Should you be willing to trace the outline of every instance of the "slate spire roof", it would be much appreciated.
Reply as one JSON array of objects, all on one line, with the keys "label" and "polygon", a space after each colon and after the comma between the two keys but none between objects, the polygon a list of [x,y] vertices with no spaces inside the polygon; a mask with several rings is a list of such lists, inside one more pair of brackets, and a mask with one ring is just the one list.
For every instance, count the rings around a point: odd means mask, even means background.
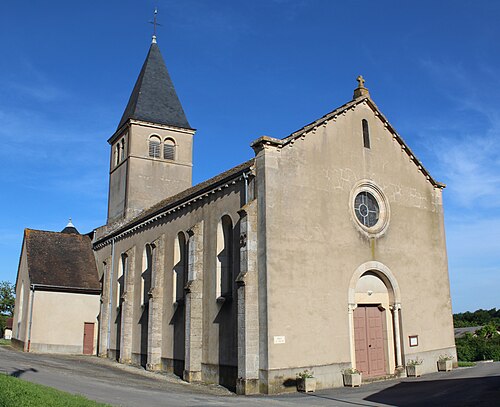
[{"label": "slate spire roof", "polygon": [[130,119],[133,119],[191,129],[184,112],[165,64],[156,41],[153,40],[146,58],[123,115],[118,126],[118,129]]}]

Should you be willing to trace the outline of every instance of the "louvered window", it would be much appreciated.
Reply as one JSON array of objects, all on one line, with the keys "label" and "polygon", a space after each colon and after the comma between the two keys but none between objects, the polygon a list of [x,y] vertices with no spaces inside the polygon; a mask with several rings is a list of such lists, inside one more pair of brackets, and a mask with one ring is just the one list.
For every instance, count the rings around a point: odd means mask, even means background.
[{"label": "louvered window", "polygon": [[149,142],[149,156],[152,157],[156,158],[160,158],[160,144],[161,144],[159,140],[155,138],[151,138]]},{"label": "louvered window", "polygon": [[175,160],[175,143],[174,141],[170,139],[166,139],[164,143],[164,149],[163,153],[164,159]]}]

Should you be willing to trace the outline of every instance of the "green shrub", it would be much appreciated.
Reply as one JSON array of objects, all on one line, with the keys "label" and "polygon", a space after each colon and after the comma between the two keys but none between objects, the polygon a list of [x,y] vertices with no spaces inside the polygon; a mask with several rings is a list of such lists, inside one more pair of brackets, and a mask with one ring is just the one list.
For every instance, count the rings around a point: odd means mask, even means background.
[{"label": "green shrub", "polygon": [[470,334],[466,334],[463,338],[456,339],[456,345],[458,360],[463,361],[471,362],[483,360],[491,360],[500,361],[500,335],[496,334],[490,337],[474,336]]}]

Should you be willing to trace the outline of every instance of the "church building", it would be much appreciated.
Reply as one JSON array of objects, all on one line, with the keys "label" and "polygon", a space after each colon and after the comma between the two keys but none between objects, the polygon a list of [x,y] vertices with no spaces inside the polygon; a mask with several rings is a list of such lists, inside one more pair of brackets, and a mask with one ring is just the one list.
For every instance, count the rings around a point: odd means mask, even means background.
[{"label": "church building", "polygon": [[364,378],[404,374],[404,365],[411,359],[421,358],[424,372],[434,372],[439,355],[451,354],[456,361],[443,216],[442,194],[444,185],[434,179],[372,100],[361,76],[351,100],[282,139],[263,136],[252,142],[253,158],[205,182],[192,186],[192,155],[194,130],[188,121],[154,38],[117,130],[108,140],[110,147],[108,222],[94,231],[93,244],[102,289],[99,319],[99,354],[127,364],[141,365],[151,371],[171,371],[190,382],[199,381],[221,384],[241,394],[291,391],[297,372],[313,371],[319,388],[342,386],[342,370],[353,366],[362,372]]},{"label": "church building", "polygon": [[24,350],[97,354],[151,370],[171,372],[190,382],[218,383],[240,394],[273,393],[295,390],[295,376],[305,370],[313,371],[319,389],[343,386],[342,371],[352,367],[361,371],[364,378],[402,376],[409,360],[421,359],[424,373],[436,371],[439,355],[451,355],[456,362],[442,203],[443,185],[435,180],[375,104],[360,75],[352,99],[282,139],[263,136],[252,142],[249,160],[200,184],[192,186],[193,129],[186,116],[154,36],[153,41],[116,131],[109,137],[110,155],[107,224],[83,236],[70,225],[60,233],[26,229],[18,273],[13,338]]}]

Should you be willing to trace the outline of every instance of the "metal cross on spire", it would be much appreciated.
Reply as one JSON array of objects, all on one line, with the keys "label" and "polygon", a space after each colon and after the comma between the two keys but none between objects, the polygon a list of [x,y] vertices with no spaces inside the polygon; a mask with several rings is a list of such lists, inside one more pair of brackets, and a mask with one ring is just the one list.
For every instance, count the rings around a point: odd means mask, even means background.
[{"label": "metal cross on spire", "polygon": [[152,42],[156,44],[156,40],[157,26],[161,26],[162,25],[157,22],[157,17],[158,11],[156,7],[155,6],[154,13],[154,17],[153,21],[148,22],[152,24],[153,24],[153,31]]}]

